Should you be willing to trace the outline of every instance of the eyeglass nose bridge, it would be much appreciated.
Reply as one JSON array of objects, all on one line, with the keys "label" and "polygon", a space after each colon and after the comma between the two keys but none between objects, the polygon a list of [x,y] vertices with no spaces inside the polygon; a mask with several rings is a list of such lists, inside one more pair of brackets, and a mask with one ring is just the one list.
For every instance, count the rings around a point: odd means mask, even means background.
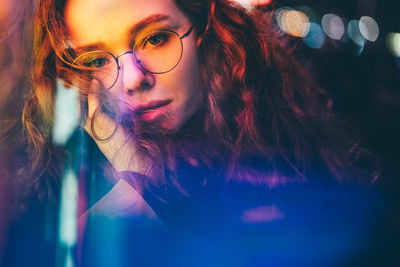
[{"label": "eyeglass nose bridge", "polygon": [[119,61],[119,58],[124,55],[128,54],[132,54],[136,65],[141,69],[144,70],[140,63],[141,63],[141,61],[137,59],[133,50],[129,50],[129,51],[124,52],[117,56],[115,58],[118,68],[118,72],[121,68]]},{"label": "eyeglass nose bridge", "polygon": [[116,77],[114,82],[110,88],[114,86],[118,79],[119,79],[120,73],[121,68],[119,58],[124,55],[128,54],[132,54],[135,62],[133,63],[136,64],[142,71],[146,71],[145,70],[141,65],[141,61],[137,59],[133,50],[129,50],[129,51],[124,52],[117,56],[113,56],[116,62],[118,70],[117,73],[117,77]]}]

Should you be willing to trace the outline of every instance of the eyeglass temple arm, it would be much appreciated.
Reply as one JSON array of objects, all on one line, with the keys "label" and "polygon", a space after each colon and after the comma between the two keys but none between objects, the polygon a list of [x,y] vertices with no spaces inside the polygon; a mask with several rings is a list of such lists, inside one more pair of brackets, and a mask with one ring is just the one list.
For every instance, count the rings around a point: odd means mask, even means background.
[{"label": "eyeglass temple arm", "polygon": [[189,36],[192,31],[194,27],[192,25],[189,30],[179,38],[181,39],[186,38],[188,36]]}]

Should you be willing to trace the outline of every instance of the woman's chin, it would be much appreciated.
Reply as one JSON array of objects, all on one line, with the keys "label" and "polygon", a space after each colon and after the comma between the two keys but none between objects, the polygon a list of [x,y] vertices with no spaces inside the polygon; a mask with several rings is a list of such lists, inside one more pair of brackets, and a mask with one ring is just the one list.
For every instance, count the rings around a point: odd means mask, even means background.
[{"label": "woman's chin", "polygon": [[173,133],[174,129],[173,125],[170,120],[166,115],[161,115],[151,120],[142,119],[140,116],[133,119],[133,122],[125,123],[125,125],[134,125],[135,128],[133,129],[137,134],[142,135],[148,136],[157,135],[163,135],[171,133]]}]

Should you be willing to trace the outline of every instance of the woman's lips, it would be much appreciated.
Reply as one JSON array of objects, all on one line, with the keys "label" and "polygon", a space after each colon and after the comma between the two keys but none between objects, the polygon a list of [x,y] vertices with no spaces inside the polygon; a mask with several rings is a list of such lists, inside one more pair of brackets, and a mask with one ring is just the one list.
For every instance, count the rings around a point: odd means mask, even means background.
[{"label": "woman's lips", "polygon": [[173,101],[171,100],[163,100],[159,101],[152,101],[144,105],[139,105],[135,107],[134,108],[136,115],[140,117],[140,118],[144,120],[149,121],[153,120],[159,117],[160,115],[165,114],[169,104]]}]

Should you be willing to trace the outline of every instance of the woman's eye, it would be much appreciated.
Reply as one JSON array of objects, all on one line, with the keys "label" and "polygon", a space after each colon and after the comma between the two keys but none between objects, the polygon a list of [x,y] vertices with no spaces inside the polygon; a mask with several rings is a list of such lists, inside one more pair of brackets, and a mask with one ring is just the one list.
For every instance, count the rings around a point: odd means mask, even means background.
[{"label": "woman's eye", "polygon": [[91,60],[86,63],[85,65],[88,67],[93,67],[100,68],[106,65],[107,61],[107,59],[105,58],[97,58],[92,60]]},{"label": "woman's eye", "polygon": [[162,36],[159,35],[151,37],[148,41],[151,45],[157,45],[161,43],[163,39]]},{"label": "woman's eye", "polygon": [[149,48],[159,47],[167,43],[168,42],[170,37],[168,33],[166,32],[158,32],[160,33],[156,33],[152,34],[144,39],[141,46],[142,49]]}]

